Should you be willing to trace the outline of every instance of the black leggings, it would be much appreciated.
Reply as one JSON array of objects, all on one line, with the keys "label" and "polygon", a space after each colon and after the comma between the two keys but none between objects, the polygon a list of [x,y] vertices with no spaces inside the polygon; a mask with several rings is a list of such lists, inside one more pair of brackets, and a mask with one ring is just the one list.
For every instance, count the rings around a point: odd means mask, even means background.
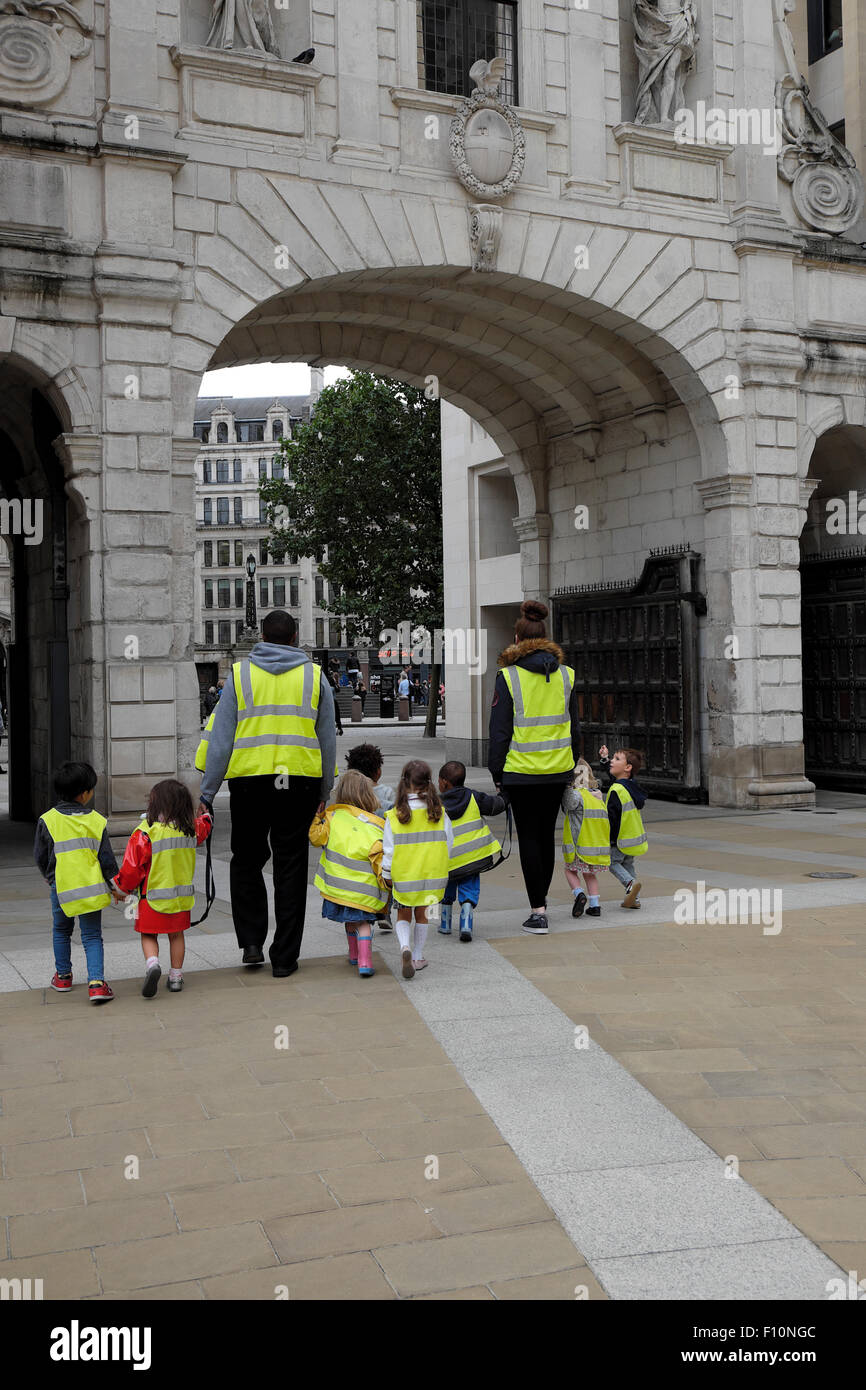
[{"label": "black leggings", "polygon": [[519,847],[521,866],[530,907],[546,906],[547,894],[554,873],[556,854],[555,831],[564,785],[560,783],[508,784],[504,789],[512,806]]}]

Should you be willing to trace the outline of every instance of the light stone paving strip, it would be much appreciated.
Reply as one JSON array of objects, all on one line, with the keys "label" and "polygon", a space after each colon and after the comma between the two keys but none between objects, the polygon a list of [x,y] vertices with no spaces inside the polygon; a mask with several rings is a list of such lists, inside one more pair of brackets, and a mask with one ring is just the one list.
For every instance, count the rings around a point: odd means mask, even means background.
[{"label": "light stone paving strip", "polygon": [[476,940],[470,958],[448,959],[454,944],[433,939],[429,944],[430,970],[403,988],[485,1108],[611,1297],[679,1300],[733,1298],[820,1299],[839,1269],[744,1180],[727,1180],[724,1162],[599,1046],[575,1047],[575,1025],[490,946]]}]

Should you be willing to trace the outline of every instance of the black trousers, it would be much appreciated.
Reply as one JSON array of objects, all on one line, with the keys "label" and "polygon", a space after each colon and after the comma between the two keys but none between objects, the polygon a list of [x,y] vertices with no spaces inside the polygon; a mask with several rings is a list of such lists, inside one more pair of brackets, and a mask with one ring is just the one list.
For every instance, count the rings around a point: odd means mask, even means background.
[{"label": "black trousers", "polygon": [[503,789],[512,806],[516,832],[518,837],[521,866],[530,907],[546,906],[548,892],[555,868],[556,854],[555,829],[563,792],[563,783],[535,783],[531,784],[507,784]]},{"label": "black trousers", "polygon": [[268,905],[263,870],[272,853],[276,929],[269,953],[272,965],[291,968],[297,963],[304,931],[309,855],[308,832],[320,799],[321,779],[290,775],[288,788],[277,788],[273,775],[230,778],[231,841],[230,888],[233,920],[239,946],[263,949],[268,930]]}]

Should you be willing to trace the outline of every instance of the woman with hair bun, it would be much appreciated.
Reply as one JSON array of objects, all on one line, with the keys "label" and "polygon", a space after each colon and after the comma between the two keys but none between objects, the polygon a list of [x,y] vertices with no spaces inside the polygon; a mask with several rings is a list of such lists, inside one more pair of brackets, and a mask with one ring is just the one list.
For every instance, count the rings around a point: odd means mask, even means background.
[{"label": "woman with hair bun", "polygon": [[493,780],[512,805],[530,914],[522,926],[525,933],[539,935],[548,933],[547,895],[554,872],[556,853],[555,829],[564,785],[572,784],[574,768],[580,756],[580,730],[574,670],[566,664],[562,649],[547,638],[548,607],[540,601],[526,600],[515,626],[515,642],[500,655],[490,720],[488,766]]}]

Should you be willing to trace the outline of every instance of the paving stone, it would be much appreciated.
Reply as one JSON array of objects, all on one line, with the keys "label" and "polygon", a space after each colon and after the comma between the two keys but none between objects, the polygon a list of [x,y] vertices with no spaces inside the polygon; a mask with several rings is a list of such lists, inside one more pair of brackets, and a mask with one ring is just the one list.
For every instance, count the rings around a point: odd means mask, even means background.
[{"label": "paving stone", "polygon": [[460,1192],[447,1196],[440,1196],[436,1185],[430,1199],[432,1205],[425,1208],[447,1236],[502,1227],[515,1227],[537,1221],[549,1221],[553,1214],[533,1183],[525,1178],[518,1181],[466,1192]]},{"label": "paving stone", "polygon": [[458,1153],[446,1153],[439,1158],[438,1175],[435,1179],[427,1176],[430,1166],[425,1155],[396,1160],[379,1160],[373,1163],[322,1171],[320,1177],[334,1193],[341,1206],[383,1201],[389,1198],[416,1197],[427,1209],[438,1193],[463,1189],[476,1189],[484,1186],[484,1179]]},{"label": "paving stone", "polygon": [[479,1232],[469,1235],[447,1236],[434,1241],[380,1247],[372,1251],[389,1281],[402,1297],[506,1280],[521,1275],[530,1275],[571,1269],[580,1262],[574,1247],[556,1221],[536,1223],[512,1229]]},{"label": "paving stone", "polygon": [[182,1231],[222,1226],[228,1220],[234,1223],[258,1221],[263,1223],[275,1217],[326,1210],[337,1206],[337,1202],[318,1177],[296,1174],[289,1183],[284,1176],[244,1182],[237,1181],[202,1191],[186,1190],[171,1194],[172,1203]]},{"label": "paving stone", "polygon": [[774,1196],[775,1204],[802,1232],[816,1242],[852,1240],[857,1241],[866,1241],[866,1186],[860,1195],[844,1195],[800,1197]]},{"label": "paving stone", "polygon": [[490,1288],[497,1299],[503,1301],[577,1301],[604,1300],[609,1297],[587,1265],[552,1274],[544,1274],[490,1283]]},{"label": "paving stone", "polygon": [[297,1140],[358,1131],[368,1133],[382,1126],[396,1126],[402,1123],[408,1124],[421,1118],[421,1111],[406,1098],[394,1098],[342,1102],[324,1106],[296,1105],[279,1112],[285,1124]]},{"label": "paving stone", "polygon": [[808,1124],[804,1122],[794,1125],[774,1125],[764,1128],[750,1127],[747,1135],[765,1158],[785,1158],[808,1157],[824,1154],[830,1155],[853,1156],[866,1152],[866,1124],[856,1123],[822,1124]]},{"label": "paving stone", "polygon": [[173,1122],[194,1121],[205,1119],[205,1112],[197,1096],[193,1093],[161,1097],[155,1106],[153,1097],[143,1100],[128,1100],[122,1103],[76,1108],[70,1112],[70,1120],[75,1136],[82,1136],[146,1125],[156,1112],[160,1121],[160,1128]]},{"label": "paving stone", "polygon": [[460,1090],[453,1090],[420,1094],[414,1097],[414,1102],[426,1119],[437,1119],[460,1115],[483,1114],[483,1107],[470,1089],[464,1087]]},{"label": "paving stone", "polygon": [[105,1164],[113,1160],[121,1162],[126,1155],[134,1154],[140,1157],[151,1154],[143,1129],[32,1143],[11,1145],[5,1148],[5,1172],[8,1178],[53,1173]]},{"label": "paving stone", "polygon": [[275,1289],[286,1289],[289,1301],[343,1301],[394,1300],[396,1296],[370,1252],[359,1252],[279,1266],[272,1269],[249,1271],[242,1275],[227,1275],[203,1279],[202,1288],[207,1299],[234,1300],[275,1300]]},{"label": "paving stone", "polygon": [[204,1230],[104,1246],[94,1252],[100,1276],[105,1287],[119,1290],[140,1288],[275,1265],[276,1261],[273,1251],[259,1224],[253,1222],[222,1227],[216,1230]]},{"label": "paving stone", "polygon": [[866,1182],[841,1159],[824,1156],[819,1158],[781,1159],[765,1161],[745,1161],[740,1164],[740,1176],[775,1202],[777,1198],[834,1196],[866,1194]]},{"label": "paving stone", "polygon": [[0,1280],[27,1279],[43,1281],[42,1294],[45,1301],[75,1300],[100,1292],[100,1288],[96,1264],[90,1251],[83,1249],[53,1253],[49,1257],[45,1255],[33,1255],[21,1258],[0,1260]]},{"label": "paving stone", "polygon": [[164,1196],[133,1196],[131,1192],[126,1200],[106,1201],[83,1207],[69,1207],[36,1215],[20,1215],[10,1220],[10,1238],[13,1258],[111,1244],[148,1235],[161,1235],[176,1231],[177,1225],[168,1202]]},{"label": "paving stone", "polygon": [[465,1083],[456,1068],[450,1065],[442,1066],[412,1067],[385,1070],[358,1076],[334,1077],[324,1083],[338,1100],[362,1100],[370,1098],[387,1098],[395,1096],[417,1097],[420,1103],[424,1093],[438,1093],[451,1089],[465,1091]]},{"label": "paving stone", "polygon": [[32,1178],[8,1178],[0,1182],[0,1217],[52,1210],[63,1207],[83,1205],[84,1196],[77,1172],[65,1172],[54,1175]]},{"label": "paving stone", "polygon": [[133,1302],[137,1303],[151,1301],[167,1302],[190,1301],[203,1301],[205,1296],[198,1282],[190,1281],[159,1285],[145,1289],[136,1289],[110,1292],[94,1297],[89,1297],[84,1301],[99,1302]]},{"label": "paving stone", "polygon": [[264,1114],[275,1114],[295,1106],[335,1105],[335,1099],[320,1081],[313,1079],[277,1082],[264,1086],[255,1082],[252,1076],[248,1076],[246,1085],[236,1090],[209,1088],[198,1093],[202,1104],[210,1117],[216,1117],[247,1114],[253,1116]]},{"label": "paving stone", "polygon": [[333,1211],[265,1221],[265,1230],[282,1264],[329,1255],[371,1249],[375,1243],[388,1246],[407,1241],[425,1242],[439,1238],[439,1231],[418,1203],[412,1200],[394,1201],[341,1208]]},{"label": "paving stone", "polygon": [[124,1198],[132,1192],[138,1195],[157,1193],[177,1193],[186,1189],[197,1190],[231,1182],[236,1176],[232,1163],[226,1153],[220,1150],[207,1150],[165,1158],[145,1156],[140,1159],[137,1178],[126,1178],[127,1166],[122,1160],[110,1165],[85,1168],[81,1175],[89,1205]]},{"label": "paving stone", "polygon": [[442,1120],[366,1129],[367,1137],[383,1157],[392,1159],[429,1154],[439,1155],[464,1149],[468,1147],[494,1146],[501,1137],[499,1131],[486,1114],[454,1117]]},{"label": "paving stone", "polygon": [[525,1170],[509,1145],[501,1144],[490,1146],[462,1150],[462,1157],[489,1183],[506,1183],[522,1178]]},{"label": "paving stone", "polygon": [[312,1141],[283,1141],[276,1143],[229,1149],[229,1155],[241,1179],[247,1181],[274,1175],[313,1172],[375,1161],[380,1157],[377,1151],[367,1139],[355,1132]]},{"label": "paving stone", "polygon": [[420,1295],[409,1301],[494,1301],[494,1295],[484,1286],[477,1285],[472,1287],[431,1294]]},{"label": "paving stone", "polygon": [[730,1300],[813,1301],[826,1298],[828,1281],[838,1276],[837,1267],[804,1237],[790,1239],[648,1254],[616,1259],[603,1259],[594,1262],[594,1270],[611,1298],[619,1300],[654,1301],[715,1301]]},{"label": "paving stone", "polygon": [[[223,1149],[241,1145],[250,1138],[251,1120],[244,1115],[230,1115],[194,1123],[168,1124],[152,1124],[148,1126],[148,1135],[154,1154],[159,1157],[177,1153],[197,1151],[210,1148]],[[276,1115],[266,1114],[255,1118],[255,1134],[262,1142],[290,1137]]]}]

